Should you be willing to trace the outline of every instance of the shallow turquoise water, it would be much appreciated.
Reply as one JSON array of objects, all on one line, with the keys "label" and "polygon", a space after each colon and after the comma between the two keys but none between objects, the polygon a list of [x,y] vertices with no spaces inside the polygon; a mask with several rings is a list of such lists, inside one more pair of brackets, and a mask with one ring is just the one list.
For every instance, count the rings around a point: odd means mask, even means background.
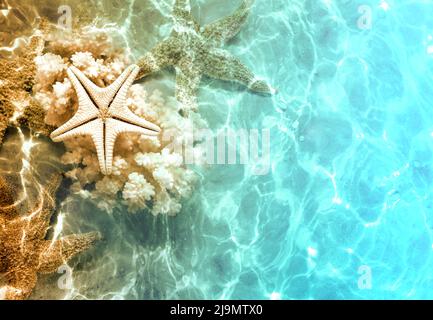
[{"label": "shallow turquoise water", "polygon": [[[396,1],[350,0],[318,1],[257,0],[248,24],[227,48],[279,89],[279,94],[271,98],[254,95],[239,87],[211,80],[204,81],[200,97],[200,110],[215,131],[222,128],[271,128],[271,172],[264,176],[252,176],[247,166],[216,166],[204,171],[200,188],[176,218],[154,218],[145,213],[132,216],[121,212],[111,216],[99,212],[91,204],[73,200],[63,205],[66,229],[74,232],[100,229],[106,239],[95,249],[75,262],[74,289],[66,298],[105,298],[164,299],[182,298],[231,299],[281,299],[433,298],[433,188],[433,115],[433,51],[429,54],[429,45],[433,46],[433,1],[400,0]],[[149,1],[121,9],[116,21],[125,27],[124,33],[134,54],[138,57],[169,32],[170,1]],[[194,14],[203,25],[232,11],[240,1],[203,0],[194,4]],[[147,87],[165,88],[168,95],[173,93],[173,72],[144,82]],[[370,30],[358,25],[360,5],[369,6],[372,13]],[[34,296],[49,297],[40,285]],[[150,26],[146,35],[139,35],[142,24]],[[46,282],[56,282],[56,275],[46,278]],[[111,6],[106,2],[101,7],[108,10]]]}]

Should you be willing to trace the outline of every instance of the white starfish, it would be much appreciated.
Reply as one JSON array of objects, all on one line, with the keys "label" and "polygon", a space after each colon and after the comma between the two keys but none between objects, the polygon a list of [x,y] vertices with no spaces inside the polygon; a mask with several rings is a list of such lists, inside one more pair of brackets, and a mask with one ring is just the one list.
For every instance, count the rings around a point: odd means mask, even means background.
[{"label": "white starfish", "polygon": [[160,128],[156,125],[151,123],[136,115],[130,110],[126,104],[126,98],[128,90],[134,81],[139,71],[139,67],[135,65],[131,65],[124,71],[118,79],[109,86],[105,88],[98,87],[92,82],[79,70],[73,66],[67,69],[67,73],[77,93],[79,105],[76,114],[68,121],[52,133],[51,137],[54,142],[59,142],[80,135],[90,135],[96,147],[97,154],[102,174],[107,175],[111,174],[112,170],[113,152],[115,142],[118,135],[127,132],[155,136],[159,134]]}]

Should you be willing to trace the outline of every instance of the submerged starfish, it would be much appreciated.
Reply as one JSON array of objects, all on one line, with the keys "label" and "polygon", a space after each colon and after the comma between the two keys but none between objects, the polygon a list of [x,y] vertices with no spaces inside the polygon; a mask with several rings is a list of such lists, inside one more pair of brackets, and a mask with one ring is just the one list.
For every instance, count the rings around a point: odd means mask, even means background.
[{"label": "submerged starfish", "polygon": [[44,39],[41,32],[37,32],[31,39],[23,54],[12,59],[0,58],[0,73],[1,77],[0,82],[0,146],[2,143],[3,137],[7,127],[13,122],[20,109],[34,103],[30,95],[34,83],[35,71],[35,65],[34,58],[43,51],[44,43]]},{"label": "submerged starfish", "polygon": [[111,174],[112,170],[113,152],[116,139],[119,134],[128,132],[154,136],[158,135],[160,131],[159,127],[134,114],[126,104],[126,96],[128,91],[139,71],[139,67],[135,65],[131,65],[122,74],[118,79],[109,86],[105,88],[101,88],[97,86],[86,77],[81,71],[74,67],[70,67],[67,72],[70,79],[76,91],[79,102],[78,112],[67,122],[51,134],[53,141],[58,142],[79,135],[90,135],[95,145],[102,174],[107,175]]},{"label": "submerged starfish", "polygon": [[10,184],[4,179],[0,177],[0,191],[2,195],[0,199],[0,272],[6,282],[6,286],[0,288],[0,299],[25,299],[30,295],[37,282],[37,273],[53,273],[75,255],[89,248],[99,237],[98,233],[71,235],[55,240],[45,240],[49,228],[51,216],[55,206],[55,194],[62,179],[57,174],[44,189],[40,198],[39,204],[27,214],[21,215],[21,211],[16,198],[16,184]]},{"label": "submerged starfish", "polygon": [[198,86],[203,75],[222,80],[238,82],[247,86],[250,90],[261,93],[276,93],[265,81],[257,78],[241,61],[226,50],[221,49],[223,44],[237,35],[248,17],[253,0],[244,0],[241,6],[230,16],[226,17],[203,28],[194,20],[191,13],[190,0],[176,0],[173,11],[174,26],[170,36],[159,44],[136,63],[140,66],[139,78],[169,66],[174,66],[176,71],[176,99],[182,103],[183,108],[195,110],[197,106],[196,98]]},{"label": "submerged starfish", "polygon": [[50,26],[48,21],[42,18],[37,29],[26,46],[21,54],[15,55],[9,59],[0,57],[0,147],[2,144],[4,135],[8,126],[25,126],[38,133],[48,135],[54,128],[44,123],[45,113],[44,108],[36,101],[32,95],[32,89],[34,85],[36,72],[35,58],[42,54],[45,44],[45,38]]}]

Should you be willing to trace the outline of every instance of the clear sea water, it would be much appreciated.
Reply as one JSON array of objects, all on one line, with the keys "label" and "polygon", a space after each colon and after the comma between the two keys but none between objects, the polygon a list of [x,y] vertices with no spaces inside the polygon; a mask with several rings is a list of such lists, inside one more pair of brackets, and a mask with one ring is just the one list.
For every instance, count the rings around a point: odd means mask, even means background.
[{"label": "clear sea water", "polygon": [[[68,200],[61,208],[65,233],[100,229],[105,239],[97,247],[73,261],[74,290],[70,291],[53,290],[59,274],[43,277],[32,298],[50,297],[116,299],[268,299],[272,298],[291,299],[429,299],[433,298],[433,85],[433,1],[419,0],[257,0],[247,24],[227,49],[280,90],[274,97],[262,97],[248,92],[239,86],[206,79],[200,93],[200,111],[215,131],[225,128],[269,128],[271,132],[271,172],[264,176],[253,176],[248,166],[218,166],[199,170],[202,176],[200,186],[177,217],[153,217],[147,213],[131,215],[121,211],[108,216],[89,203],[76,199]],[[171,0],[131,1],[129,3],[114,1],[94,2],[101,28],[107,21],[115,24],[104,26],[126,39],[133,55],[139,57],[170,33]],[[193,1],[193,12],[202,25],[233,11],[241,1],[221,0]],[[147,88],[160,88],[169,96],[173,96],[174,73],[167,72],[143,82]],[[360,16],[371,10],[371,24]]]}]

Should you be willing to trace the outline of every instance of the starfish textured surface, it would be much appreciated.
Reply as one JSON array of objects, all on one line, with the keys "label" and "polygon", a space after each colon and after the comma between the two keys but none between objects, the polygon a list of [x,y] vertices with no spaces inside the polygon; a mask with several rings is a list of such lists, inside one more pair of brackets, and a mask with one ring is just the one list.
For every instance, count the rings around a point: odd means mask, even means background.
[{"label": "starfish textured surface", "polygon": [[[84,234],[71,235],[58,239],[46,240],[46,235],[49,228],[52,213],[55,208],[55,195],[61,180],[60,175],[56,175],[50,180],[50,184],[43,188],[39,196],[38,204],[27,213],[22,214],[22,206],[17,198],[17,183],[11,183],[3,177],[0,178],[0,191],[2,195],[0,202],[0,274],[4,274],[5,286],[0,287],[0,299],[14,300],[28,298],[36,284],[38,273],[53,273],[75,255],[87,249],[100,237],[96,232]],[[37,188],[31,192],[38,192]]]},{"label": "starfish textured surface", "polygon": [[[23,113],[30,106],[38,109],[30,94],[34,84],[35,68],[36,70],[34,59],[43,51],[44,45],[44,33],[38,29],[31,38],[29,43],[22,54],[11,59],[0,58],[0,146],[1,146],[6,129],[10,125],[24,124],[33,129],[34,129],[34,120],[35,116],[31,119],[23,118]],[[43,31],[46,22],[44,20],[40,23],[40,27]]]},{"label": "starfish textured surface", "polygon": [[223,44],[237,35],[248,17],[253,0],[244,0],[240,7],[231,15],[202,28],[192,17],[190,4],[190,0],[176,0],[173,11],[173,29],[170,36],[159,44],[136,63],[140,66],[139,78],[173,65],[176,71],[176,97],[184,109],[197,109],[196,99],[198,86],[203,75],[222,80],[238,82],[246,86],[253,91],[261,93],[272,94],[276,92],[264,81],[259,79],[237,58],[227,51],[222,49]]},{"label": "starfish textured surface", "polygon": [[69,77],[77,93],[79,105],[76,114],[67,122],[52,133],[51,138],[56,142],[62,141],[80,135],[87,135],[91,136],[96,148],[101,171],[105,175],[110,175],[112,171],[113,153],[115,142],[119,134],[128,132],[146,135],[155,136],[159,134],[160,128],[156,125],[134,114],[126,105],[127,93],[139,71],[139,67],[135,65],[131,65],[122,73],[120,77],[109,86],[105,88],[101,88],[97,86],[92,82],[78,69],[72,66],[67,71]]}]

